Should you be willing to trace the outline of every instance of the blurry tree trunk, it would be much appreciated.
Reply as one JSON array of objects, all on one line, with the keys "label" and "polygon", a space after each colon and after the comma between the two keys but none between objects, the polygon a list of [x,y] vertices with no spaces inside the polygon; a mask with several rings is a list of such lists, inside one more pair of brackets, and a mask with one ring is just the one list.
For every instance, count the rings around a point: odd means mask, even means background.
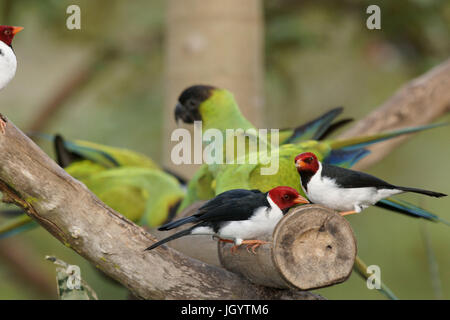
[{"label": "blurry tree trunk", "polygon": [[[170,142],[171,133],[176,127],[174,120],[173,112],[178,96],[186,87],[196,84],[207,84],[225,88],[233,92],[245,116],[258,126],[262,125],[263,121],[263,19],[262,4],[260,0],[224,0],[187,0],[183,1],[167,0],[165,63],[166,68],[164,142],[166,140],[163,161],[167,163],[170,168],[177,170],[170,160],[170,151],[175,143]],[[193,173],[197,166],[183,166],[184,174],[189,176]]]}]

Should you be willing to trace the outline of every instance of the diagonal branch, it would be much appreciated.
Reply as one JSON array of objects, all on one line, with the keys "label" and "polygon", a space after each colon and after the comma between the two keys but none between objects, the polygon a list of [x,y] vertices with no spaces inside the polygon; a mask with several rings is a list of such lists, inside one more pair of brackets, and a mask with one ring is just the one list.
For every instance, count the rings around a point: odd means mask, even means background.
[{"label": "diagonal branch", "polygon": [[[430,123],[440,117],[450,112],[450,59],[446,60],[426,73],[409,82],[401,88],[389,99],[365,118],[357,122],[355,126],[343,133],[340,137],[351,137],[361,135],[365,135],[404,127],[421,125]],[[409,137],[401,137],[376,144],[369,148],[373,153],[358,163],[355,168],[359,169],[367,167],[381,160],[400,144],[404,142]]]},{"label": "diagonal branch", "polygon": [[274,289],[256,285],[241,277],[224,269],[209,265],[188,257],[170,248],[161,248],[147,252],[143,250],[155,241],[154,237],[104,204],[81,183],[71,177],[9,121],[7,125],[6,134],[0,134],[0,190],[3,194],[5,201],[12,202],[20,206],[61,242],[74,250],[105,273],[125,286],[137,297],[148,299],[284,299],[316,299],[320,297],[306,292]]}]

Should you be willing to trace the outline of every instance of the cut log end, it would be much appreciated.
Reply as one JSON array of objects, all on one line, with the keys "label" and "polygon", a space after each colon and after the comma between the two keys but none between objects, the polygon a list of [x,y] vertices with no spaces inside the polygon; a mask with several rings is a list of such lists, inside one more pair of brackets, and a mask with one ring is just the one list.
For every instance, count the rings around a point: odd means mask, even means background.
[{"label": "cut log end", "polygon": [[290,211],[277,225],[272,236],[268,235],[261,239],[270,241],[272,245],[264,245],[258,248],[255,254],[248,250],[243,246],[233,254],[230,249],[231,244],[219,243],[219,257],[222,264],[226,269],[243,275],[255,283],[278,288],[294,288],[305,290],[323,287],[343,282],[350,276],[356,255],[356,242],[350,225],[346,220],[333,210],[317,205],[304,205]]}]

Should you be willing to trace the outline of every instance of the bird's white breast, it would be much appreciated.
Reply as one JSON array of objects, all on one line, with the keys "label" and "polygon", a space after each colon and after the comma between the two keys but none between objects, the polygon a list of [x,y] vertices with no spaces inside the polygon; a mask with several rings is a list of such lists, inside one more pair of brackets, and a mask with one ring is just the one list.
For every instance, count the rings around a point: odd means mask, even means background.
[{"label": "bird's white breast", "polygon": [[321,176],[322,166],[320,163],[319,169],[311,179],[307,187],[308,191],[304,190],[307,196],[311,202],[322,205],[340,211],[348,211],[355,210],[358,212],[389,196],[399,193],[399,190],[385,189],[377,189],[374,187],[352,188],[345,188],[339,187],[333,179]]},{"label": "bird's white breast", "polygon": [[17,65],[16,57],[11,47],[5,44],[4,42],[0,41],[0,90],[2,89],[11,81],[15,74]]},{"label": "bird's white breast", "polygon": [[263,235],[272,233],[279,220],[283,217],[283,213],[275,203],[267,195],[267,198],[270,204],[270,207],[261,207],[255,210],[254,214],[247,220],[237,221],[233,221],[224,226],[219,232],[219,236],[226,238],[242,239],[247,240],[253,240]]}]

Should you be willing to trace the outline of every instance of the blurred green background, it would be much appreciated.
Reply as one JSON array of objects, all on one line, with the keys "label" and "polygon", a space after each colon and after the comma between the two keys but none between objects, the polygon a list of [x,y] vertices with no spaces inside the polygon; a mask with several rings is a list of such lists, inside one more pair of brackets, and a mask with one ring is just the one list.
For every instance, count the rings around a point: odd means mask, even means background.
[{"label": "blurred green background", "polygon": [[[23,25],[26,29],[13,40],[18,62],[17,76],[0,94],[0,110],[24,131],[34,129],[52,133],[59,132],[68,138],[78,138],[140,151],[162,162],[163,101],[165,1],[132,1],[0,0],[1,24]],[[338,105],[345,105],[345,115],[360,119],[382,103],[407,81],[425,72],[450,57],[450,1],[385,1],[264,1],[265,39],[265,123],[272,128],[295,126]],[[366,263],[380,265],[382,280],[402,299],[450,299],[450,230],[446,226],[411,218],[370,207],[361,214],[349,217],[358,240],[358,253]],[[125,299],[128,291],[101,276],[88,262],[60,243],[42,229],[35,229],[0,243],[0,299],[33,299],[56,298],[55,267],[43,257],[51,254],[71,264],[80,265],[83,276],[102,299]],[[367,171],[397,184],[420,187],[450,193],[450,126],[418,134]],[[354,273],[346,283],[316,291],[330,299],[385,299],[377,290],[369,290],[359,277]],[[406,200],[426,208],[450,221],[450,198],[433,199],[412,194],[401,196]],[[66,9],[69,4],[78,4],[82,9],[82,31],[70,31],[65,28]],[[369,4],[379,4],[382,9],[382,30],[372,31],[365,27],[366,9]],[[16,267],[11,256],[25,262],[26,270]],[[38,279],[34,283],[24,279],[23,275],[28,272]],[[54,108],[49,108],[63,89],[64,94]],[[450,121],[448,114],[440,121]],[[43,115],[45,109],[53,111]]]}]

